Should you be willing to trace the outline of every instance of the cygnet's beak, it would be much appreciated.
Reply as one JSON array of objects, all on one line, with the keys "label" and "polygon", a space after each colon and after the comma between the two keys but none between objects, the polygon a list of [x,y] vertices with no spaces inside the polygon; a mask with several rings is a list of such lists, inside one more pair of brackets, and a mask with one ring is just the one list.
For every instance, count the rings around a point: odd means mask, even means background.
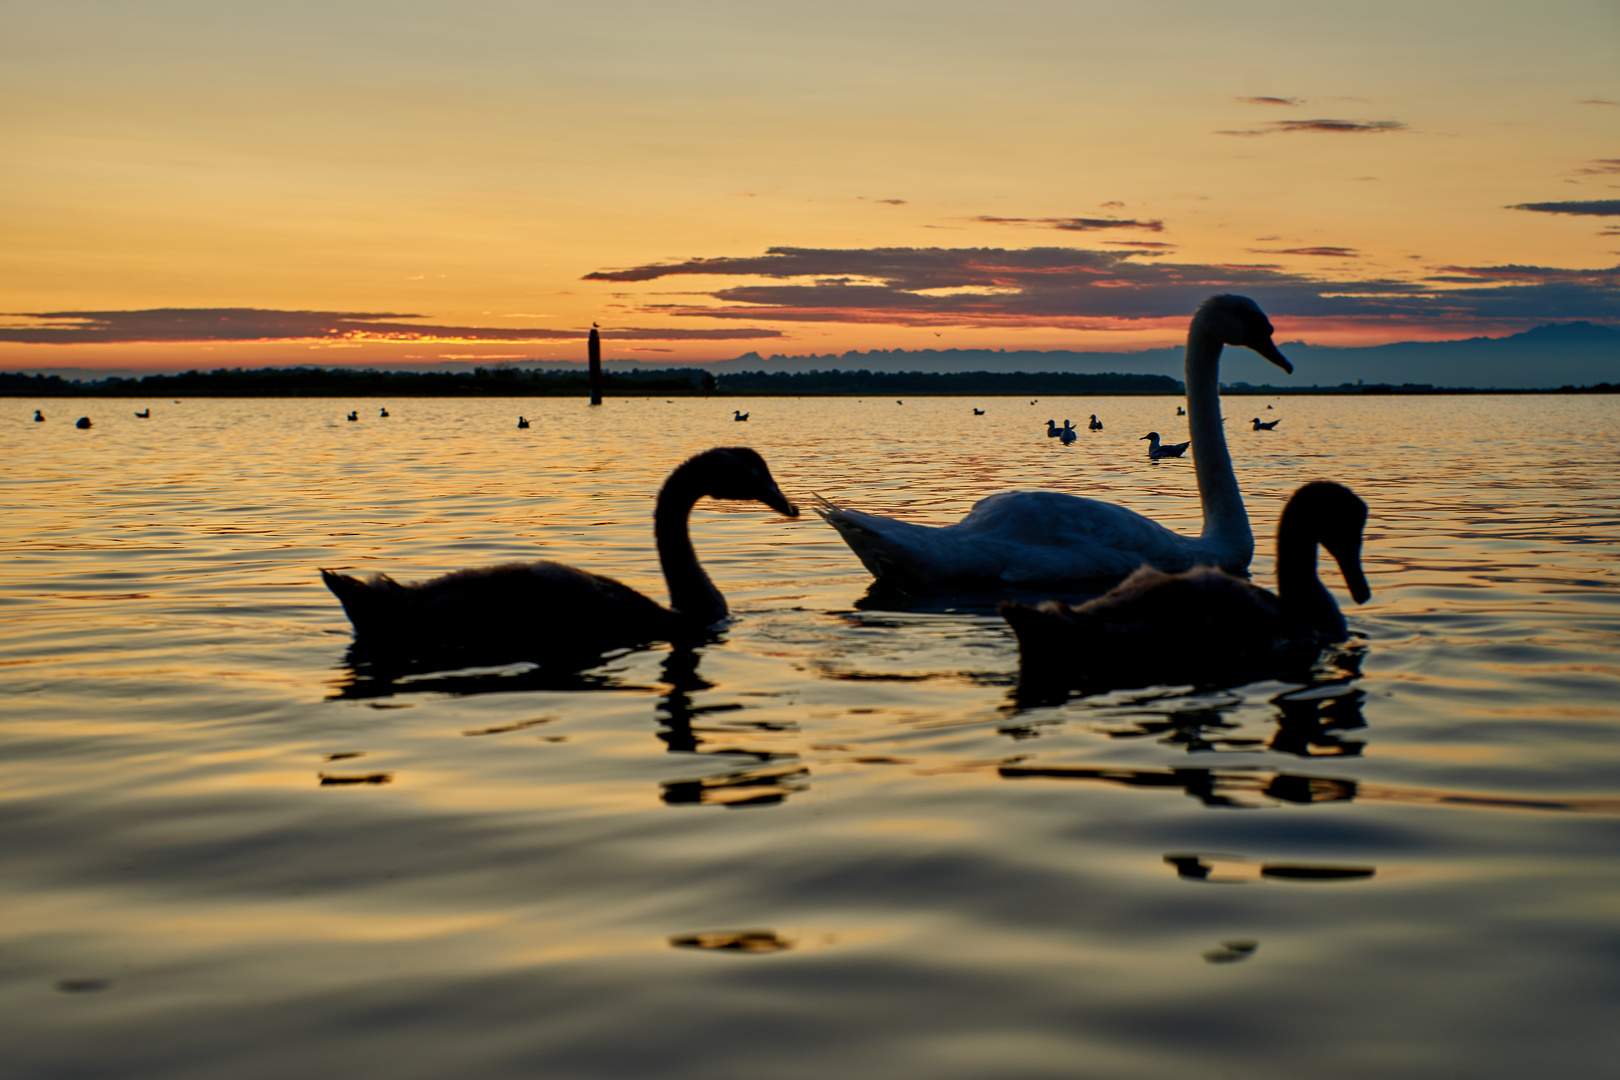
[{"label": "cygnet's beak", "polygon": [[783,495],[777,485],[773,481],[768,491],[760,500],[773,509],[784,516],[795,519],[799,514],[798,508]]}]

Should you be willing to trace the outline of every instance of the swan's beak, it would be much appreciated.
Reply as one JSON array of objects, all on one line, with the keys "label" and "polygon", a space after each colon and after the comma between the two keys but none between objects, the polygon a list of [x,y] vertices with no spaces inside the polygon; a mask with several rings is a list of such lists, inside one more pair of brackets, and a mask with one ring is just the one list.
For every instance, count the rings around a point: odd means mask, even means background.
[{"label": "swan's beak", "polygon": [[1291,374],[1294,366],[1278,351],[1269,336],[1248,346],[1274,364]]}]

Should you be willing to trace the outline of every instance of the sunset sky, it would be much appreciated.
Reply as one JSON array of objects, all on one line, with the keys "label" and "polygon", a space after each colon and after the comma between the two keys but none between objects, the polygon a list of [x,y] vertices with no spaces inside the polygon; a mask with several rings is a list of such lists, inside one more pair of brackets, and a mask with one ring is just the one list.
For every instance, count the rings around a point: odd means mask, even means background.
[{"label": "sunset sky", "polygon": [[610,357],[681,363],[756,352],[798,354],[881,348],[1128,349],[1178,340],[1198,299],[1225,290],[1254,296],[1289,340],[1344,344],[1508,334],[1553,320],[1620,322],[1620,5],[1611,0],[1363,0],[848,2],[384,0],[7,0],[0,26],[4,182],[0,182],[0,371],[64,368],[151,370],[302,364],[379,366],[584,358],[583,335],[599,321]]}]

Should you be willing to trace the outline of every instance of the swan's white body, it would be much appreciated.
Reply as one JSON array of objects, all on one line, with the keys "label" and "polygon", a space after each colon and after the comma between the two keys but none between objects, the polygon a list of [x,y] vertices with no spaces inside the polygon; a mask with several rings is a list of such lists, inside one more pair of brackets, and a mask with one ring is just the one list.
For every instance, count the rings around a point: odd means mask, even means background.
[{"label": "swan's white body", "polygon": [[1221,427],[1217,364],[1223,344],[1246,344],[1289,372],[1293,368],[1271,343],[1271,327],[1256,304],[1244,297],[1217,295],[1202,304],[1190,327],[1185,366],[1189,419],[1204,525],[1199,537],[1182,536],[1137,513],[1111,503],[1049,491],[1007,491],[983,499],[957,524],[935,528],[863,512],[822,500],[816,511],[836,530],[875,578],[905,588],[1030,586],[1122,577],[1146,562],[1170,573],[1206,564],[1237,572],[1247,568],[1255,544]]}]

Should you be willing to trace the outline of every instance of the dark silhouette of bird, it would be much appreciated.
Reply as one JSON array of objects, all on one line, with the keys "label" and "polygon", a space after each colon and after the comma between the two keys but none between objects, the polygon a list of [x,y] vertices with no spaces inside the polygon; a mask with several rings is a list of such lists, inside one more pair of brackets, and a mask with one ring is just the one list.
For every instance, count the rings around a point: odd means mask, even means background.
[{"label": "dark silhouette of bird", "polygon": [[390,415],[387,409],[384,407],[380,409],[379,414],[380,418],[386,418]]},{"label": "dark silhouette of bird", "polygon": [[1252,420],[1254,431],[1273,430],[1280,422],[1280,418],[1269,422],[1262,422],[1257,417]]},{"label": "dark silhouette of bird", "polygon": [[1095,431],[1103,430],[1104,425],[1100,422],[1095,414],[1091,414],[1089,424],[1089,429]]},{"label": "dark silhouette of bird", "polygon": [[89,417],[80,417],[76,422],[76,427],[80,429],[88,429],[92,427],[92,423]]},{"label": "dark silhouette of bird", "polygon": [[1344,485],[1319,480],[1299,488],[1284,507],[1277,531],[1277,593],[1205,564],[1171,575],[1145,564],[1108,593],[1076,607],[1050,600],[1034,606],[1003,602],[999,609],[1018,637],[1023,674],[1122,687],[1167,683],[1235,685],[1313,661],[1322,645],[1345,640],[1349,630],[1335,600],[1317,576],[1317,548],[1324,545],[1337,562],[1353,599],[1360,604],[1371,596],[1359,559],[1368,507]]},{"label": "dark silhouette of bird", "polygon": [[39,409],[35,409],[34,422],[42,422],[46,419],[43,414]]},{"label": "dark silhouette of bird", "polygon": [[654,515],[656,546],[670,597],[668,609],[614,579],[551,561],[524,562],[456,571],[421,583],[403,585],[382,574],[367,580],[322,569],[322,579],[340,601],[354,628],[356,648],[369,651],[433,656],[443,649],[461,647],[488,653],[503,652],[572,665],[608,649],[663,640],[700,640],[708,628],[728,615],[727,603],[697,560],[687,524],[692,507],[703,497],[759,501],[787,517],[797,517],[798,509],[784,497],[759,454],[747,447],[721,447],[691,457],[671,473],[658,492]]},{"label": "dark silhouette of bird", "polygon": [[138,418],[150,418],[150,410],[148,407],[147,409],[133,413]]},{"label": "dark silhouette of bird", "polygon": [[977,408],[973,408],[973,415],[985,415],[985,410]]},{"label": "dark silhouette of bird", "polygon": [[520,429],[526,429],[530,427],[530,421],[524,417],[520,415],[517,426]]},{"label": "dark silhouette of bird", "polygon": [[733,418],[735,422],[743,422],[748,420],[751,413],[744,413],[739,410],[734,410],[734,416]]},{"label": "dark silhouette of bird", "polygon": [[349,421],[358,421],[358,416],[357,411],[351,411],[346,418]]},{"label": "dark silhouette of bird", "polygon": [[1186,412],[1185,408],[1181,406],[1178,406],[1176,416],[1185,416]]}]

